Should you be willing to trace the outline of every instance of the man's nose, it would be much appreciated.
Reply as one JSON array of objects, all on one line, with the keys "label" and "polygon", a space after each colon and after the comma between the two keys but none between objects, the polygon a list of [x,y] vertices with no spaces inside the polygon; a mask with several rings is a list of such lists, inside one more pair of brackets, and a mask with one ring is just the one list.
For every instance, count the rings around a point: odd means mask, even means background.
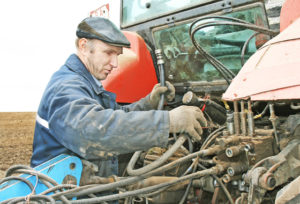
[{"label": "man's nose", "polygon": [[114,56],[111,58],[111,62],[110,63],[113,68],[116,68],[118,65],[118,56]]}]

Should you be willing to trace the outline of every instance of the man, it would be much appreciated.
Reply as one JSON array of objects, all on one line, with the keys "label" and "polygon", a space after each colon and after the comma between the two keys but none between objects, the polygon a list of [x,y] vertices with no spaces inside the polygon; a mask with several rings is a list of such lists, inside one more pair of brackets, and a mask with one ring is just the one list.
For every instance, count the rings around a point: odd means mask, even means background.
[{"label": "man", "polygon": [[117,173],[118,166],[117,155],[142,150],[146,150],[155,146],[163,147],[167,145],[169,133],[185,132],[189,134],[193,140],[199,140],[202,133],[201,122],[204,126],[206,122],[199,108],[183,106],[169,112],[153,110],[157,107],[161,94],[165,93],[168,99],[173,99],[175,94],[174,87],[168,82],[168,88],[156,85],[148,96],[131,105],[121,106],[116,103],[114,94],[104,90],[100,80],[105,80],[112,70],[118,66],[118,55],[122,54],[122,48],[131,46],[129,42],[119,29],[114,26],[109,20],[99,17],[91,17],[83,20],[78,26],[76,34],[78,38],[76,41],[77,53],[70,56],[65,63],[52,77],[44,93],[38,110],[35,131],[31,164],[34,167],[61,154],[72,154],[96,164],[99,168],[98,176],[106,177]]}]

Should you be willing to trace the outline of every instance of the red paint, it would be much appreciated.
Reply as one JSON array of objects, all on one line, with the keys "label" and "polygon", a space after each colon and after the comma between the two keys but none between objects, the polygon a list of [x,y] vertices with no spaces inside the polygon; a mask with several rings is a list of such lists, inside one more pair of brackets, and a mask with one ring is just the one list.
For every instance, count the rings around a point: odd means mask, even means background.
[{"label": "red paint", "polygon": [[118,68],[114,69],[108,77],[102,83],[105,89],[116,94],[117,94],[117,102],[122,103],[131,103],[136,101],[140,99],[150,93],[154,85],[158,82],[154,67],[152,58],[150,53],[143,39],[137,34],[133,32],[123,31],[123,32],[131,44],[131,48],[123,48],[123,54],[119,56],[119,64]]},{"label": "red paint", "polygon": [[281,9],[280,22],[280,32],[281,32],[285,29],[291,24],[299,17],[300,17],[300,1],[298,0],[286,0]]}]

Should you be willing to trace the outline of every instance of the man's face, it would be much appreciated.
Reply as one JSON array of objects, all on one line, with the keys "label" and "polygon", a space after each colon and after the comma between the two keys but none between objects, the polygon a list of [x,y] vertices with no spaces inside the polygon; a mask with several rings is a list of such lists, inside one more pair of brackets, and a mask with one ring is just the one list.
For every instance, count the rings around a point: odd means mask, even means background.
[{"label": "man's face", "polygon": [[83,49],[81,49],[82,59],[86,67],[93,76],[99,80],[103,80],[107,78],[108,74],[110,74],[113,68],[116,68],[118,65],[118,55],[122,54],[122,48],[120,47],[113,46],[105,43],[99,40],[94,39],[92,40],[84,39],[80,39],[84,41],[83,42],[79,42],[79,45],[83,45]]}]

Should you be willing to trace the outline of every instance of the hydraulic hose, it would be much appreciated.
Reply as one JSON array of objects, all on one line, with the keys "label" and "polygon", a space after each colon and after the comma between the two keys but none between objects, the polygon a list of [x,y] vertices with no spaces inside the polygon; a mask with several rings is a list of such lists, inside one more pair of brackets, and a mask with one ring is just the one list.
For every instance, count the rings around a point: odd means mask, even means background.
[{"label": "hydraulic hose", "polygon": [[[38,201],[43,200],[50,202],[50,204],[54,204],[56,203],[54,199],[49,196],[41,195],[32,195],[31,197],[30,195],[30,200],[34,201]],[[10,204],[19,203],[21,201],[26,201],[26,197],[19,197],[14,199],[7,203]]]},{"label": "hydraulic hose", "polygon": [[187,137],[188,136],[182,135],[177,139],[177,140],[174,145],[163,154],[160,158],[149,164],[139,169],[134,170],[133,168],[135,164],[141,153],[141,151],[135,152],[129,163],[127,167],[127,173],[132,176],[138,176],[146,173],[161,165],[166,162],[168,158],[172,156],[181,146],[186,141]]},{"label": "hydraulic hose", "polygon": [[[242,20],[234,18],[221,16],[206,16],[208,17],[203,17],[198,19],[192,23],[189,30],[189,34],[192,41],[192,42],[201,55],[205,57],[208,61],[210,63],[217,69],[227,82],[229,84],[235,75],[232,71],[227,68],[219,61],[214,57],[207,52],[199,45],[195,39],[195,33],[201,29],[212,26],[227,25],[239,26],[247,28],[258,32],[272,36],[274,36],[279,33],[278,32],[267,29],[263,27],[260,27]],[[215,21],[205,22],[196,26],[197,27],[193,28],[196,24],[197,23],[202,20],[206,20],[207,19],[221,19],[224,21]]]},{"label": "hydraulic hose", "polygon": [[200,149],[201,150],[202,150],[206,149],[210,142],[220,135],[222,130],[223,130],[227,127],[225,126],[221,126],[221,127],[212,132],[211,134],[207,136],[207,137],[203,143]]},{"label": "hydraulic hose", "polygon": [[[21,167],[19,166],[17,166],[12,169],[14,170],[10,170],[9,174],[13,172],[11,171],[15,171],[12,173],[23,173],[32,175],[37,176],[37,179],[42,179],[50,183],[55,186],[57,186],[59,185],[56,181],[49,177],[44,174],[41,173],[29,167],[24,167],[27,169],[21,169]],[[66,196],[59,196],[60,199],[65,203],[71,203],[64,197]],[[47,184],[45,181],[44,183],[48,188],[52,187],[48,185]]]},{"label": "hydraulic hose", "polygon": [[14,172],[15,173],[16,170],[21,169],[25,169],[35,171],[34,169],[28,166],[24,165],[13,165],[15,166],[11,166],[7,171],[6,170],[5,177],[11,176]]},{"label": "hydraulic hose", "polygon": [[[188,195],[190,189],[192,185],[193,180],[191,178],[190,181],[188,185],[185,190],[185,192],[179,203],[180,204],[184,204],[185,201]],[[196,160],[195,160],[192,165],[194,165],[192,171],[192,173],[196,173],[195,172],[197,168],[197,165],[195,165],[199,162]]]},{"label": "hydraulic hose", "polygon": [[[168,160],[167,159],[173,155],[182,144],[186,141],[187,137],[185,136],[181,136],[170,149],[166,152],[158,159],[148,165],[145,166],[139,169],[134,170],[133,168],[134,168],[136,162],[140,156],[142,152],[143,151],[139,151],[135,152],[130,161],[127,167],[127,171],[128,175],[135,176],[141,175],[146,173],[158,167]],[[165,86],[164,67],[164,62],[162,58],[162,54],[160,49],[156,49],[155,52],[157,59],[157,64],[159,68],[160,76],[160,80],[161,86]],[[164,101],[164,94],[161,94],[161,96],[158,107],[158,111],[163,109]]]},{"label": "hydraulic hose", "polygon": [[119,187],[121,187],[129,185],[141,180],[166,171],[173,168],[178,165],[185,162],[189,161],[194,158],[203,154],[201,150],[197,152],[193,153],[179,159],[153,170],[140,176],[131,177],[112,183],[101,185],[96,185],[88,188],[84,187],[80,187],[63,192],[56,193],[52,195],[51,196],[55,198],[59,196],[64,195],[69,198],[83,196],[88,195],[93,193],[97,193],[110,190],[113,190]]},{"label": "hydraulic hose", "polygon": [[34,186],[32,184],[28,179],[22,177],[14,176],[9,176],[11,177],[6,177],[0,180],[0,185],[5,182],[12,180],[19,180],[23,182],[30,188],[31,192],[33,192],[34,195],[35,193]]},{"label": "hydraulic hose", "polygon": [[246,50],[248,46],[248,45],[253,38],[259,34],[261,33],[256,32],[250,36],[244,44],[242,49],[241,56],[241,65],[243,66],[245,63],[245,58],[244,60]]},{"label": "hydraulic hose", "polygon": [[60,190],[66,188],[75,188],[79,187],[77,185],[69,184],[60,184],[62,185],[58,185],[48,189],[41,193],[39,194],[44,195],[57,191],[58,190]]},{"label": "hydraulic hose", "polygon": [[[156,49],[155,52],[157,59],[157,63],[159,70],[160,78],[160,82],[161,86],[165,86],[166,85],[165,82],[164,64],[164,59],[163,61],[161,49]],[[158,106],[158,110],[162,110],[164,105],[164,94],[161,94],[161,96]]]},{"label": "hydraulic hose", "polygon": [[122,199],[128,197],[144,194],[155,191],[155,190],[169,186],[171,186],[189,179],[192,179],[201,177],[209,175],[213,175],[218,173],[218,169],[216,168],[210,168],[210,169],[199,171],[177,179],[169,182],[163,183],[156,185],[140,189],[120,194],[110,195],[97,198],[92,198],[79,200],[75,201],[71,201],[71,203],[77,204],[82,203],[86,203],[88,204],[93,203],[97,203],[105,201],[110,201]]}]

